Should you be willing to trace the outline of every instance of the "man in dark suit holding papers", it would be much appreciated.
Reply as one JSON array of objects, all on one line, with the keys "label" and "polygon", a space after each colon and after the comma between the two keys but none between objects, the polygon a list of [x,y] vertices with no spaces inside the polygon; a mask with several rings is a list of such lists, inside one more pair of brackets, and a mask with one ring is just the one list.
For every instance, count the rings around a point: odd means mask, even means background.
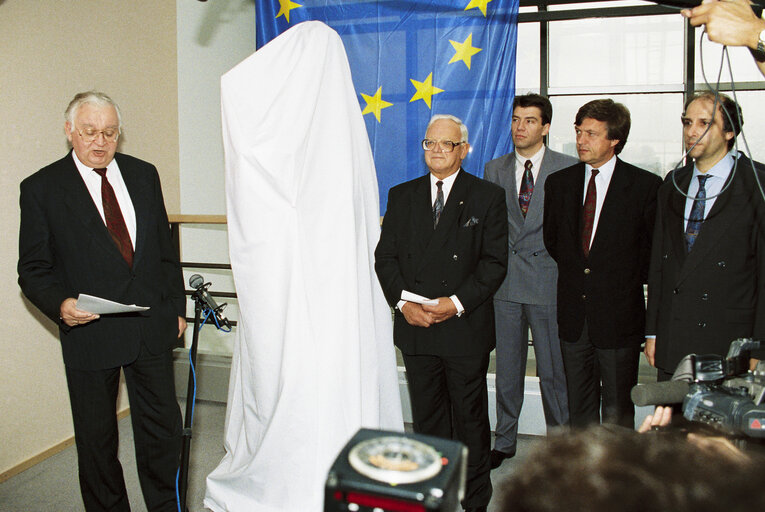
[{"label": "man in dark suit holding papers", "polygon": [[[469,450],[466,496],[462,504],[468,511],[485,511],[492,493],[490,474],[490,433],[486,377],[490,352],[495,346],[493,295],[504,279],[507,266],[507,225],[504,192],[501,187],[472,176],[460,168],[469,148],[467,128],[454,116],[436,115],[430,121],[423,144],[429,174],[390,189],[380,241],[375,252],[377,273],[388,303],[395,307],[394,340],[404,356],[415,432],[447,438],[454,437],[467,445]],[[405,300],[404,291],[438,300],[434,306]]]},{"label": "man in dark suit holding papers", "polygon": [[[122,127],[117,105],[104,93],[88,92],[76,94],[66,111],[65,131],[74,151],[21,182],[21,215],[18,270],[20,286],[25,296],[59,327],[73,418],[82,495],[86,511],[117,511],[130,510],[120,463],[117,458],[118,442],[116,405],[121,369],[125,376],[130,403],[139,478],[148,511],[175,511],[175,480],[181,441],[181,415],[175,396],[171,349],[185,329],[185,298],[179,262],[172,243],[157,170],[152,164],[115,152]],[[76,300],[80,292],[122,303],[149,306],[146,312],[102,316],[77,309]]]}]

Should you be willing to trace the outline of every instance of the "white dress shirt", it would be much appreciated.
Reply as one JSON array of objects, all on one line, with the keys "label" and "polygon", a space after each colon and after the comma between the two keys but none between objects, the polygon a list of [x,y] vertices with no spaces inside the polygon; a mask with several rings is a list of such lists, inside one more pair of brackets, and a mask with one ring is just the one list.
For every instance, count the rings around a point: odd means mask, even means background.
[{"label": "white dress shirt", "polygon": [[[446,206],[450,192],[455,180],[461,169],[445,178],[441,179],[430,173],[431,195],[431,204],[435,203],[437,192],[437,182],[442,180],[442,191],[444,198],[444,207]],[[464,307],[455,294],[450,297],[457,310],[457,316],[461,316],[464,311]],[[400,311],[407,301],[402,299],[397,304],[396,306]],[[407,290],[402,290],[402,294]]]},{"label": "white dress shirt", "polygon": [[444,198],[444,208],[447,203],[448,197],[455,180],[460,171],[460,169],[456,172],[447,177],[442,180],[433,175],[432,173],[429,174],[430,178],[431,190],[431,204],[434,205],[435,203],[437,192],[437,182],[442,181],[442,191]]},{"label": "white dress shirt", "polygon": [[[113,159],[107,166],[106,176],[113,189],[127,228],[134,249],[135,251],[136,229],[136,221],[135,210],[117,163],[115,159]],[[101,176],[97,173],[92,168],[85,165],[78,159],[74,151],[71,152],[76,166],[101,216],[102,220],[106,223],[101,192]]]},{"label": "white dress shirt", "polygon": [[531,158],[526,158],[515,152],[516,162],[516,171],[515,173],[516,189],[520,194],[520,192],[525,171],[525,162],[530,159],[532,163],[532,168],[531,170],[535,185],[537,182],[540,168],[545,152],[545,146],[543,145]]},{"label": "white dress shirt", "polygon": [[704,220],[712,208],[716,199],[715,196],[719,195],[723,187],[731,172],[734,162],[734,158],[731,153],[727,153],[721,160],[705,173],[701,173],[694,163],[693,175],[688,188],[685,209],[683,233],[685,233],[692,206],[699,188],[699,181],[697,177],[702,174],[708,176],[705,184],[706,198],[704,210]]},{"label": "white dress shirt", "polygon": [[[596,194],[596,204],[593,222],[593,227],[590,242],[590,247],[597,231],[597,227],[599,222],[599,218],[615,167],[616,159],[615,154],[610,160],[597,169],[599,171],[595,178]],[[585,173],[584,192],[582,202],[583,205],[586,198],[587,190],[593,167],[589,164],[585,164]]]}]

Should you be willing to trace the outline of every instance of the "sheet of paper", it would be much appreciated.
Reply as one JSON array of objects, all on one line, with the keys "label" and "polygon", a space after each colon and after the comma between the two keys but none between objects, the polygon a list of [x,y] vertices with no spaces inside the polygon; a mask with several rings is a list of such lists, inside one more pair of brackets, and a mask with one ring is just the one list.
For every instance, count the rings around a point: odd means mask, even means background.
[{"label": "sheet of paper", "polygon": [[99,314],[109,314],[135,312],[139,312],[149,310],[149,307],[122,304],[98,297],[85,294],[79,294],[76,306],[78,310]]},{"label": "sheet of paper", "polygon": [[410,302],[412,302],[424,305],[438,305],[438,299],[429,299],[420,295],[410,292],[406,290],[402,290],[401,299]]}]

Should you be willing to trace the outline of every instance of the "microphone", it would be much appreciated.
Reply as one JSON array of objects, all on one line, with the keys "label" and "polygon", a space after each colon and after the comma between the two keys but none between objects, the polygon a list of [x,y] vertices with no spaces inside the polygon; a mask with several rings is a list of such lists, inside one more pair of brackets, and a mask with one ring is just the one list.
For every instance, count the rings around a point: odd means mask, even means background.
[{"label": "microphone", "polygon": [[213,311],[219,324],[224,325],[230,329],[231,325],[229,321],[222,312],[226,305],[225,303],[220,306],[218,306],[212,296],[208,293],[207,289],[209,283],[205,284],[204,279],[200,274],[194,274],[189,279],[190,286],[196,290],[196,292],[206,307]]},{"label": "microphone", "polygon": [[660,405],[682,403],[690,388],[689,382],[675,380],[638,385],[634,386],[631,391],[631,398],[633,403],[638,406]]}]

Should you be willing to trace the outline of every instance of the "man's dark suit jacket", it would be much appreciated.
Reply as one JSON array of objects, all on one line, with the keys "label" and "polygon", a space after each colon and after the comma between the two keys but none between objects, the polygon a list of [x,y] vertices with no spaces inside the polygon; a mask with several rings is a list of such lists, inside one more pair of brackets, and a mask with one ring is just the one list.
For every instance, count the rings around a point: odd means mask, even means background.
[{"label": "man's dark suit jacket", "polygon": [[[731,341],[742,336],[765,341],[765,206],[748,159],[739,158],[735,176],[729,177],[729,186],[715,201],[703,224],[690,253],[686,252],[684,236],[684,214],[686,198],[676,190],[670,174],[659,191],[657,217],[649,283],[647,334],[657,336],[655,358],[658,367],[672,374],[680,360],[689,353],[726,355]],[[693,174],[693,164],[675,170],[675,181],[682,191],[687,191]],[[765,188],[765,173],[761,168],[758,173]]]},{"label": "man's dark suit jacket", "polygon": [[559,274],[557,290],[559,332],[561,340],[573,342],[579,339],[586,319],[589,336],[596,347],[608,349],[638,346],[644,341],[645,307],[643,285],[647,280],[651,244],[656,208],[656,196],[661,180],[658,176],[617,159],[615,167],[600,214],[595,235],[590,248],[589,257],[585,257],[581,242],[585,171],[585,163],[579,163],[551,175],[546,181],[543,230],[545,244],[551,256],[558,264]]},{"label": "man's dark suit jacket", "polygon": [[[152,354],[169,350],[177,340],[178,316],[185,316],[185,297],[179,262],[170,237],[168,221],[156,168],[147,162],[119,153],[114,155],[135,209],[137,227],[133,268],[128,266],[114,243],[70,154],[41,170],[21,182],[21,220],[18,263],[19,283],[25,296],[48,317],[59,325],[64,361],[67,366],[79,369],[106,369],[129,363],[136,359],[142,343]],[[59,318],[60,305],[66,298],[77,297],[80,292],[123,303],[149,306],[150,310],[140,314],[106,315],[82,327],[69,328]]]},{"label": "man's dark suit jacket", "polygon": [[449,356],[478,355],[490,352],[495,344],[494,315],[492,297],[504,279],[507,267],[508,233],[504,192],[501,187],[482,180],[461,170],[456,178],[440,218],[437,229],[433,230],[430,179],[429,174],[390,189],[380,240],[375,252],[375,268],[388,303],[393,307],[400,301],[402,289],[430,298],[456,295],[465,309],[464,314],[426,328],[409,325],[402,313],[396,308],[394,322],[394,341],[404,354]]}]

